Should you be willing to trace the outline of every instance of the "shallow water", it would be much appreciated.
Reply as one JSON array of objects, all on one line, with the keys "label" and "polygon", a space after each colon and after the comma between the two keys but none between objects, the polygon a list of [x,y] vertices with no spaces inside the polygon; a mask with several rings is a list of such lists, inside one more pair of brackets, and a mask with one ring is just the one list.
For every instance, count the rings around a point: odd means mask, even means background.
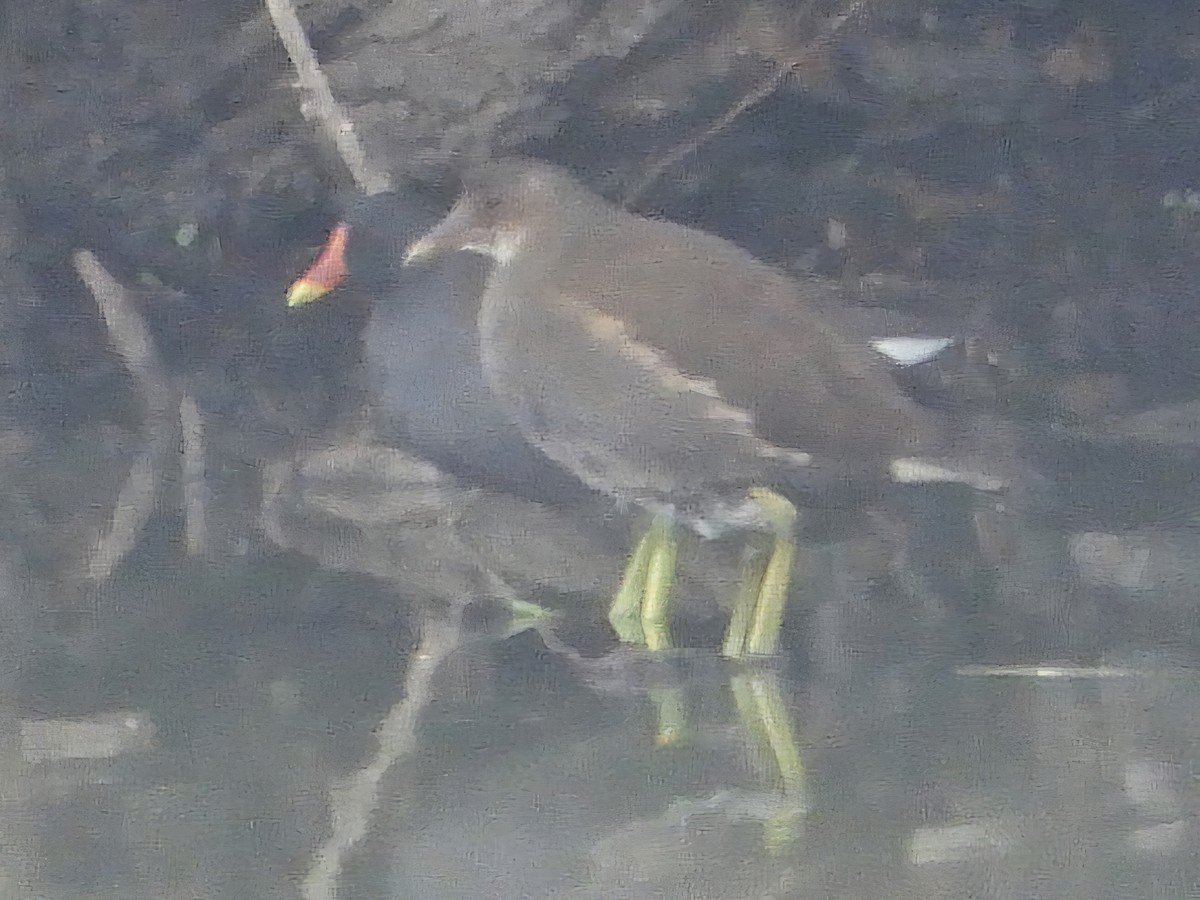
[{"label": "shallow water", "polygon": [[[413,748],[382,776],[370,829],[344,861],[339,880],[344,897],[922,897],[936,896],[1177,897],[1195,882],[1197,700],[1188,639],[1129,642],[1092,666],[1063,658],[1064,669],[1012,667],[1011,635],[991,641],[984,619],[909,595],[853,596],[853,580],[825,575],[804,593],[808,611],[784,662],[756,674],[775,677],[803,763],[802,790],[790,790],[739,719],[729,682],[737,667],[696,650],[668,665],[688,722],[669,747],[655,743],[657,712],[652,688],[614,691],[584,662],[547,650],[538,634],[477,638],[460,646],[437,668]],[[43,897],[294,896],[329,828],[327,792],[376,752],[372,730],[401,696],[415,638],[399,597],[377,580],[318,571],[294,556],[248,567],[240,579],[189,572],[187,596],[170,597],[161,578],[126,578],[119,589],[129,606],[110,620],[109,640],[123,640],[119,656],[98,648],[74,669],[27,673],[24,686],[47,719],[98,709],[133,711],[153,728],[89,759],[46,759],[26,732],[5,803],[36,851],[36,894]],[[813,572],[836,573],[832,550],[804,554]],[[767,824],[785,810],[793,827],[773,842]],[[154,615],[153,607],[189,610],[185,616]]]}]

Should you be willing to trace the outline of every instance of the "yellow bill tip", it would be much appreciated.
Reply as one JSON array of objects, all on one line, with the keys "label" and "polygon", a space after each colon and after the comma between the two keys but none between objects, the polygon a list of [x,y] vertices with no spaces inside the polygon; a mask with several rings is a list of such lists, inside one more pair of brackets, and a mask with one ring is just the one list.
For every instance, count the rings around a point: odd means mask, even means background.
[{"label": "yellow bill tip", "polygon": [[296,281],[289,289],[286,295],[286,303],[289,308],[298,308],[309,304],[323,297],[329,292],[327,288],[313,281],[303,278]]}]

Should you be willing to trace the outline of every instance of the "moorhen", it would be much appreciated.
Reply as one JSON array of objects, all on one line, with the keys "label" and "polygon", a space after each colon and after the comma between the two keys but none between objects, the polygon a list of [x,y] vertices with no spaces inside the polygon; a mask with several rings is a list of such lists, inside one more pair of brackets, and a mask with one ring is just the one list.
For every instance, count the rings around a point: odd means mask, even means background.
[{"label": "moorhen", "polygon": [[793,280],[729,241],[698,230],[629,213],[588,190],[559,168],[527,160],[496,160],[467,172],[461,197],[442,221],[408,247],[406,261],[462,249],[484,254],[494,261],[480,300],[478,322],[482,370],[493,394],[528,442],[591,488],[650,511],[653,522],[634,549],[609,614],[620,639],[658,649],[669,648],[666,604],[675,566],[675,523],[683,523],[705,538],[737,529],[764,531],[773,538],[770,552],[746,573],[722,647],[728,657],[774,653],[792,569],[796,501],[880,487],[899,474],[930,480],[955,480],[958,474],[916,459],[945,448],[939,420],[900,391],[885,360],[865,341],[849,340],[833,284]]},{"label": "moorhen", "polygon": [[444,215],[444,208],[433,195],[412,189],[358,199],[331,231],[325,245],[311,266],[291,285],[286,297],[289,307],[303,307],[336,287],[363,300],[369,311],[362,347],[369,424],[376,439],[424,458],[465,484],[481,486],[529,500],[575,506],[593,501],[576,479],[529,445],[507,415],[494,403],[480,370],[476,310],[487,272],[486,262],[467,253],[445,258],[439,266],[406,267],[402,260],[405,246]]}]

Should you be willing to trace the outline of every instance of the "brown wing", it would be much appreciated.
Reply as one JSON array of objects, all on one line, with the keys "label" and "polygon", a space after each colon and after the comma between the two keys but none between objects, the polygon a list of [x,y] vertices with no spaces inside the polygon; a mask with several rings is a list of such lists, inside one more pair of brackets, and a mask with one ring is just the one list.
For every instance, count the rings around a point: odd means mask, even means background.
[{"label": "brown wing", "polygon": [[744,490],[781,464],[803,467],[808,461],[804,454],[769,444],[756,435],[751,414],[722,398],[712,382],[680,370],[663,350],[633,338],[623,321],[594,307],[569,290],[551,286],[533,269],[503,272],[490,285],[481,302],[480,326],[482,362],[491,387],[529,441],[592,487],[643,504],[661,503],[694,508],[701,517],[724,516],[714,505],[742,503]]},{"label": "brown wing", "polygon": [[868,346],[840,341],[836,308],[805,295],[832,291],[828,285],[805,285],[789,278],[731,243],[698,230],[630,215],[618,215],[601,231],[588,234],[586,251],[562,253],[558,282],[590,284],[589,301],[598,311],[620,320],[633,340],[658,348],[683,372],[710,380],[727,403],[753,413],[757,434],[771,443],[835,457],[846,467],[875,469],[880,457],[934,452],[942,440],[933,418],[901,392],[884,363]]}]

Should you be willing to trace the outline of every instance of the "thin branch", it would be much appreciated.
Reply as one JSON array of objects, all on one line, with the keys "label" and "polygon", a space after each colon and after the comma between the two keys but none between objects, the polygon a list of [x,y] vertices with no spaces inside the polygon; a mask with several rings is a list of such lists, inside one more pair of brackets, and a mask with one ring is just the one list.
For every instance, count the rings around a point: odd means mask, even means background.
[{"label": "thin branch", "polygon": [[297,85],[302,94],[301,111],[306,119],[316,123],[344,162],[359,189],[369,197],[390,190],[390,179],[386,173],[375,170],[368,160],[350,120],[333,97],[328,81],[320,68],[312,48],[290,0],[266,0],[266,6],[279,36],[297,72]]},{"label": "thin branch", "polygon": [[117,499],[108,528],[95,541],[88,555],[87,576],[96,581],[104,581],[133,548],[152,511],[157,491],[159,461],[169,452],[174,428],[168,424],[173,392],[168,374],[159,359],[151,336],[128,293],[89,250],[78,250],[73,257],[76,271],[92,293],[107,328],[112,345],[134,378],[147,408],[140,450]]},{"label": "thin branch", "polygon": [[129,293],[103,266],[90,250],[78,250],[73,257],[76,271],[94,296],[116,352],[121,356],[130,372],[138,379],[140,388],[149,400],[151,396],[166,399],[166,393],[161,386],[167,383],[166,371],[158,357],[152,338]]},{"label": "thin branch", "polygon": [[657,181],[665,171],[725,130],[744,113],[774,94],[803,63],[808,55],[828,42],[845,24],[861,15],[866,7],[866,0],[852,0],[843,12],[828,19],[820,34],[786,64],[777,64],[774,69],[710,126],[697,136],[678,145],[651,165],[643,176],[627,194],[624,205],[632,207]]},{"label": "thin branch", "polygon": [[730,126],[744,112],[760,103],[776,91],[792,73],[791,67],[777,66],[770,74],[702,133],[678,145],[651,165],[643,176],[626,196],[626,206],[633,206],[654,185],[664,172]]},{"label": "thin branch", "polygon": [[205,434],[205,424],[195,401],[190,394],[183,393],[179,405],[179,414],[181,429],[182,475],[187,555],[195,557],[203,556],[207,549]]}]

